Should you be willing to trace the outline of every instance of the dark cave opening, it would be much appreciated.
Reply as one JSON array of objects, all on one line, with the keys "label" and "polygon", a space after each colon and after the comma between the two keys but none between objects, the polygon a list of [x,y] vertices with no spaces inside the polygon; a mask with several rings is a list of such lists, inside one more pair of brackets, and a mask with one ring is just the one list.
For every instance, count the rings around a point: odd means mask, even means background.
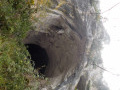
[{"label": "dark cave opening", "polygon": [[31,58],[31,60],[34,62],[31,62],[34,67],[34,68],[38,70],[39,74],[41,74],[45,75],[46,68],[48,64],[49,60],[47,53],[45,49],[37,45],[33,44],[27,44],[24,46],[26,46],[28,51],[29,51]]}]

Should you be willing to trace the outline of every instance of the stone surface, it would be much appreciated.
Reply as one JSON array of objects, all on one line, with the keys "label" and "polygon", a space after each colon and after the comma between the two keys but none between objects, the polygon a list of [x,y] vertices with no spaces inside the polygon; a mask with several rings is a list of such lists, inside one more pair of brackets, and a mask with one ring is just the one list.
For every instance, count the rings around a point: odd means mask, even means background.
[{"label": "stone surface", "polygon": [[[101,42],[106,40],[105,37],[107,34],[104,29],[100,20],[100,16],[97,11],[98,10],[99,12],[99,5],[97,1],[93,0],[64,0],[65,2],[59,7],[60,8],[56,7],[62,2],[59,0],[53,0],[54,7],[51,8],[56,8],[58,9],[50,9],[50,11],[46,17],[40,17],[39,18],[40,14],[39,12],[35,14],[36,18],[38,19],[37,21],[33,23],[33,28],[30,32],[29,31],[27,36],[24,40],[24,44],[34,44],[39,46],[45,49],[47,53],[49,58],[48,65],[46,66],[45,75],[49,78],[50,82],[50,85],[45,85],[45,87],[41,90],[50,90],[50,86],[52,90],[72,90],[76,89],[81,90],[103,90],[99,87],[94,82],[96,83],[100,80],[102,79],[102,70],[97,67],[95,69],[92,60],[92,64],[89,58],[91,54],[91,46],[93,45],[93,41],[99,41]],[[96,63],[99,65],[100,64],[102,67],[101,63]]]}]

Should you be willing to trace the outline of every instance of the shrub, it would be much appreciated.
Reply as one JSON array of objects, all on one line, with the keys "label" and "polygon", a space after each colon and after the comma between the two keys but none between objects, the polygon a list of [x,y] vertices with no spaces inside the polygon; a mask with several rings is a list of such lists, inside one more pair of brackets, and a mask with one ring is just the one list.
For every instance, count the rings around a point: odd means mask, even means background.
[{"label": "shrub", "polygon": [[30,24],[31,12],[31,7],[30,9],[31,3],[27,3],[32,1],[28,0],[0,0],[0,90],[21,90],[30,89],[34,88],[29,85],[30,78],[28,78],[28,74],[30,77],[31,75],[34,80],[36,79],[35,74],[33,71],[34,70],[32,66],[31,65],[30,61],[27,57],[29,56],[29,54],[26,49],[24,45],[21,43],[23,38],[26,36],[26,33],[29,29],[30,31],[31,22]]}]

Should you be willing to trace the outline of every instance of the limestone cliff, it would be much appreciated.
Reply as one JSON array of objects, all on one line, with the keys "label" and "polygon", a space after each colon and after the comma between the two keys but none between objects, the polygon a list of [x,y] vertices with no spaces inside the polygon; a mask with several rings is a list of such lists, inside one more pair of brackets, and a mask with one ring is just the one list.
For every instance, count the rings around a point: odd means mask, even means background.
[{"label": "limestone cliff", "polygon": [[108,90],[108,88],[103,85],[102,78],[102,69],[96,66],[101,66],[102,68],[102,62],[100,52],[100,50],[102,46],[102,42],[104,41],[109,42],[105,39],[108,37],[106,33],[100,20],[99,7],[99,1],[97,0],[53,0],[53,4],[51,8],[48,8],[49,13],[48,11],[47,16],[43,18],[39,17],[40,13],[41,12],[37,12],[35,15],[38,20],[35,23],[34,21],[32,29],[29,33],[28,31],[28,35],[25,39],[23,43],[29,46],[29,51],[33,60],[35,61],[36,67],[34,68],[38,68],[44,65],[46,66],[39,71],[39,72],[44,74],[45,76],[49,78],[51,84],[40,87],[40,90]]}]

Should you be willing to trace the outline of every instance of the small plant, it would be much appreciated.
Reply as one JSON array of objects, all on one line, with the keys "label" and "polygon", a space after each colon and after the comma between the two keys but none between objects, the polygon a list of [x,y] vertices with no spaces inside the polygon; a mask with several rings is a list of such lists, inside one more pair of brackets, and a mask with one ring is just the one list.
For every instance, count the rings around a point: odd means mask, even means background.
[{"label": "small plant", "polygon": [[55,9],[59,9],[62,5],[66,4],[66,1],[65,0],[61,0],[58,5],[57,5]]}]

